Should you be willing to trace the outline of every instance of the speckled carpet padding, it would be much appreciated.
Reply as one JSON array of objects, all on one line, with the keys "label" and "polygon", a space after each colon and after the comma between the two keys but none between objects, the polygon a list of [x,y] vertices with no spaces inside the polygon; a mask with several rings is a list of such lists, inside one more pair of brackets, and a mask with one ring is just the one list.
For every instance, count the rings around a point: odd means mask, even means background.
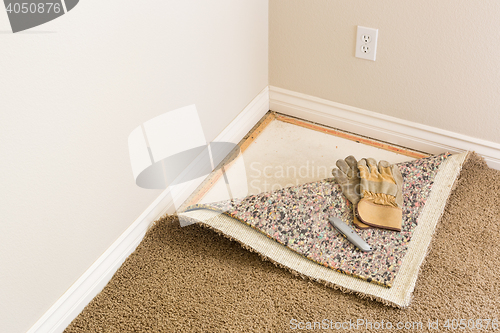
[{"label": "speckled carpet padding", "polygon": [[356,231],[375,249],[370,253],[364,253],[358,250],[331,227],[327,220],[327,216],[337,216],[352,226],[352,207],[342,194],[339,186],[331,179],[247,197],[241,200],[220,202],[207,205],[195,205],[179,216],[190,219],[216,230],[229,238],[237,240],[250,250],[255,251],[274,262],[295,272],[347,292],[354,292],[363,297],[368,297],[396,307],[405,307],[409,305],[419,269],[426,256],[435,227],[441,216],[454,183],[469,153],[453,155],[440,155],[398,164],[405,180],[403,187],[404,202],[403,227],[400,233],[376,228]]}]

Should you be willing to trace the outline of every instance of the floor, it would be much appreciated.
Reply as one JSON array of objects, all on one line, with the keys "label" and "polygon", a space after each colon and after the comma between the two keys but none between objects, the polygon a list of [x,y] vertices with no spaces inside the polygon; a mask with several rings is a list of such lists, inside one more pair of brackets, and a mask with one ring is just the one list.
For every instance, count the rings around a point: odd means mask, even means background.
[{"label": "floor", "polygon": [[293,186],[331,177],[331,172],[337,160],[351,155],[355,156],[358,160],[364,157],[372,157],[378,160],[386,160],[392,163],[396,163],[428,156],[427,154],[410,150],[405,148],[392,146],[388,144],[298,119],[270,112],[261,121],[239,145],[240,149],[238,156],[222,163],[223,165],[216,169],[188,200],[184,207],[198,203],[207,203],[250,195],[279,189],[283,187]]}]

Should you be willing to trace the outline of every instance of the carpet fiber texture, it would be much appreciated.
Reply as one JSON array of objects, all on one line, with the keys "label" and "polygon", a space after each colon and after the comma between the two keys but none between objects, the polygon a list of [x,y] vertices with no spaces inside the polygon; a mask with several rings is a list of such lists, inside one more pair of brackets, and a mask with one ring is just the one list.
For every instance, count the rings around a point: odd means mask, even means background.
[{"label": "carpet fiber texture", "polygon": [[463,167],[458,184],[449,199],[444,213],[432,240],[431,248],[417,280],[411,306],[405,309],[394,308],[333,289],[308,279],[304,279],[261,259],[258,255],[242,248],[239,244],[198,225],[181,228],[176,216],[167,216],[156,222],[133,254],[129,257],[100,294],[96,296],[75,320],[66,328],[65,333],[78,332],[286,332],[313,326],[315,321],[335,332],[334,324],[359,323],[358,331],[379,332],[381,322],[395,326],[399,323],[413,326],[415,331],[428,331],[428,322],[438,323],[441,332],[447,319],[496,319],[500,319],[500,281],[498,277],[500,263],[500,172],[488,168],[483,160],[473,154]]}]

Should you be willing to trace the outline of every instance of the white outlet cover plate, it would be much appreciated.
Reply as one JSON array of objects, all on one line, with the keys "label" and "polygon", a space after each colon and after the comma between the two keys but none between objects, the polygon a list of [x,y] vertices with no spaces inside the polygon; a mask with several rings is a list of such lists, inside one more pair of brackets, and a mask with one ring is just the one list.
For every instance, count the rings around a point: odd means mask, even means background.
[{"label": "white outlet cover plate", "polygon": [[376,57],[378,34],[378,29],[370,28],[359,26],[357,26],[356,43],[355,57],[375,61]]}]

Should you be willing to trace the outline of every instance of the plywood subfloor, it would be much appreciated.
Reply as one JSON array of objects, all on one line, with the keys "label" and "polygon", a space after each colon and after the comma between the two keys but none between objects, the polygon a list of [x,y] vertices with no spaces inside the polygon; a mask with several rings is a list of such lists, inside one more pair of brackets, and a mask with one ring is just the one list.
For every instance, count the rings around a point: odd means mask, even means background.
[{"label": "plywood subfloor", "polygon": [[364,157],[372,157],[378,160],[388,160],[391,164],[427,156],[426,154],[413,151],[349,133],[344,132],[316,124],[274,113],[268,113],[261,122],[240,144],[241,152],[238,157],[224,165],[225,178],[220,168],[216,169],[203,184],[186,203],[184,207],[197,203],[207,203],[275,190],[285,187],[298,185],[331,177],[331,172],[337,160],[351,155],[355,156],[358,160]]}]

